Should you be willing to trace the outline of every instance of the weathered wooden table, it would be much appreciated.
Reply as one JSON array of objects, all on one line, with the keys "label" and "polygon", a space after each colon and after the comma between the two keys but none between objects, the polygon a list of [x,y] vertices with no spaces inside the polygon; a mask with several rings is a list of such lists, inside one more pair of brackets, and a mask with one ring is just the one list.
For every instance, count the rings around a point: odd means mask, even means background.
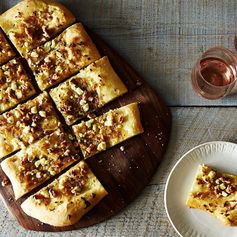
[{"label": "weathered wooden table", "polygon": [[[19,226],[9,215],[2,202],[0,205],[0,236],[4,237],[13,236],[21,237],[61,236],[65,237],[74,236],[109,236],[149,236],[174,237],[178,236],[170,225],[165,212],[163,200],[165,183],[170,170],[181,155],[196,145],[209,141],[220,140],[237,142],[237,122],[236,117],[237,94],[218,101],[208,101],[195,95],[191,88],[190,79],[191,68],[200,54],[211,46],[222,45],[234,50],[233,40],[237,28],[236,24],[237,0],[224,0],[220,1],[210,0],[118,0],[114,1],[108,0],[64,0],[63,2],[77,15],[79,19],[100,35],[124,57],[157,91],[171,108],[173,119],[173,125],[170,144],[165,157],[153,179],[140,196],[127,208],[118,215],[107,221],[87,229],[62,233],[38,233],[26,231]],[[0,0],[0,13],[19,1],[16,0]]]}]

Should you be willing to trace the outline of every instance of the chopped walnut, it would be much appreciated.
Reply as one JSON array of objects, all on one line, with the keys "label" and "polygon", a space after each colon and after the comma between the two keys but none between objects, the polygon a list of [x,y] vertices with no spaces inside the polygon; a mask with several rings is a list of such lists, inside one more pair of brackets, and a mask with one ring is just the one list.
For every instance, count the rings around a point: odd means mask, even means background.
[{"label": "chopped walnut", "polygon": [[216,175],[216,172],[212,170],[208,173],[208,177],[211,179],[214,179]]},{"label": "chopped walnut", "polygon": [[21,117],[21,113],[17,110],[15,110],[14,114],[16,118],[20,118]]},{"label": "chopped walnut", "polygon": [[82,110],[83,108],[84,112],[88,112],[89,110],[89,104],[87,103],[83,105],[82,106]]},{"label": "chopped walnut", "polygon": [[23,96],[22,91],[18,90],[16,91],[15,92],[15,93],[18,99],[21,99]]},{"label": "chopped walnut", "polygon": [[228,196],[234,192],[235,192],[236,188],[231,183],[232,178],[227,176],[222,176],[220,177],[218,173],[215,171],[209,169],[208,167],[204,166],[202,168],[203,173],[203,177],[202,178],[197,180],[198,184],[201,185],[207,185],[207,187],[214,191],[217,196],[227,197]]},{"label": "chopped walnut", "polygon": [[42,177],[40,172],[37,172],[36,174],[36,178],[38,178],[38,179]]},{"label": "chopped walnut", "polygon": [[227,197],[229,194],[224,191],[222,191],[221,194],[223,197]]},{"label": "chopped walnut", "polygon": [[229,194],[233,193],[235,190],[235,188],[233,186],[229,185],[228,185],[226,189],[226,192]]},{"label": "chopped walnut", "polygon": [[28,142],[30,144],[32,144],[34,141],[35,140],[33,136],[31,135],[29,135]]},{"label": "chopped walnut", "polygon": [[113,118],[112,114],[108,114],[107,118],[106,116],[106,121],[104,123],[105,126],[112,126],[113,124]]},{"label": "chopped walnut", "polygon": [[14,123],[14,117],[13,116],[9,116],[7,119],[7,122],[11,124]]},{"label": "chopped walnut", "polygon": [[219,187],[221,190],[225,190],[226,189],[226,185],[223,183],[222,182],[219,186]]},{"label": "chopped walnut", "polygon": [[46,117],[46,111],[39,111],[39,115],[44,118]]},{"label": "chopped walnut", "polygon": [[113,111],[110,111],[110,112],[99,117],[90,120],[85,122],[82,121],[80,124],[75,126],[76,127],[75,132],[81,148],[83,152],[87,155],[91,155],[104,150],[109,147],[109,140],[114,138],[118,139],[122,134],[119,125],[124,116],[122,114],[118,114]]},{"label": "chopped walnut", "polygon": [[30,55],[32,56],[30,57],[39,57],[38,53],[37,53],[34,51],[32,51]]},{"label": "chopped walnut", "polygon": [[34,114],[38,113],[37,112],[37,107],[35,106],[34,105],[31,109],[31,113]]},{"label": "chopped walnut", "polygon": [[97,149],[99,151],[105,150],[106,148],[106,143],[104,142],[102,142],[98,144]]}]

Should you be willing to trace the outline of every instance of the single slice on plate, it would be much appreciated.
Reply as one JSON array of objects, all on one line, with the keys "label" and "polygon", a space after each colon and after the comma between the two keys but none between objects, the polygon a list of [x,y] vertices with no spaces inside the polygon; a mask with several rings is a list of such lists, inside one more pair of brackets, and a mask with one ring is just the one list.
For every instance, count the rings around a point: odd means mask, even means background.
[{"label": "single slice on plate", "polygon": [[14,109],[4,113],[5,114],[0,115],[0,158],[1,158],[19,149],[27,146],[33,143],[46,135],[51,133],[57,129],[57,128],[61,128],[61,124],[54,109],[50,98],[48,94],[45,92],[35,98],[26,102],[26,103],[19,105]]},{"label": "single slice on plate", "polygon": [[19,59],[13,59],[4,65],[0,67],[0,113],[4,112],[9,109],[13,107],[19,103],[25,100],[34,94],[35,94],[35,90],[31,82],[30,78],[25,71]]},{"label": "single slice on plate", "polygon": [[68,28],[56,38],[48,42],[43,45],[38,47],[27,54],[26,58],[28,62],[30,67],[34,73],[37,82],[41,90],[44,90],[56,84],[77,72],[82,68],[86,66],[100,58],[100,55],[95,46],[88,35],[83,27],[81,23],[76,23]]},{"label": "single slice on plate", "polygon": [[125,140],[143,132],[138,105],[137,103],[133,103],[117,109],[111,110],[101,116],[89,120],[85,122],[84,121],[77,125],[73,125],[73,130],[77,138],[84,157],[89,157],[93,155],[117,144]]},{"label": "single slice on plate", "polygon": [[4,13],[0,17],[0,25],[9,38],[16,48],[21,54],[23,57],[30,50],[38,46],[52,38],[68,26],[75,22],[75,18],[70,11],[63,6],[63,5],[52,0],[23,0],[15,6]]},{"label": "single slice on plate", "polygon": [[57,107],[64,117],[68,125],[72,124],[80,118],[102,106],[121,95],[127,92],[127,89],[123,83],[113,69],[107,57],[103,57],[80,71],[77,75],[64,82],[57,87],[51,90],[50,94],[56,104]]},{"label": "single slice on plate", "polygon": [[14,155],[4,160],[1,164],[2,169],[9,178],[13,187],[16,200],[47,180],[51,177],[59,173],[65,168],[74,162],[80,159],[75,150],[72,144],[65,133],[59,130],[58,130],[53,133],[44,137],[40,140],[33,144],[23,149]]},{"label": "single slice on plate", "polygon": [[188,207],[200,209],[205,211],[211,214],[222,221],[225,225],[232,226],[237,226],[237,176],[219,172],[208,166],[204,165],[200,165],[191,191],[189,195],[186,203]]},{"label": "single slice on plate", "polygon": [[44,223],[46,223],[55,226],[66,226],[71,225],[79,221],[83,215],[84,215],[96,205],[103,197],[107,195],[106,191],[84,161],[81,161],[57,179],[47,186],[45,187],[35,194],[31,196],[23,202],[21,206],[23,210],[26,214],[39,220]]},{"label": "single slice on plate", "polygon": [[6,39],[2,31],[0,29],[0,65],[1,65],[5,63],[11,59],[15,56],[15,53]]}]

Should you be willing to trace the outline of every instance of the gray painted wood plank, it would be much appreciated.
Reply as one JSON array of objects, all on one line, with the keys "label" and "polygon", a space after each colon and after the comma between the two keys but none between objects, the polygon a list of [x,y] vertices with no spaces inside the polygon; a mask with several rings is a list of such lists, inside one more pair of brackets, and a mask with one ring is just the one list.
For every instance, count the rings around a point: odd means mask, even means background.
[{"label": "gray painted wood plank", "polygon": [[[190,80],[191,69],[197,59],[203,51],[210,47],[217,45],[222,45],[234,50],[233,44],[234,36],[237,28],[236,24],[237,0],[224,0],[220,1],[210,0],[144,0],[118,0],[114,1],[106,0],[60,0],[64,3],[77,15],[79,19],[105,38],[124,58],[128,60],[147,81],[162,95],[169,105],[237,105],[237,95],[226,98],[222,100],[210,101],[200,98],[194,93],[191,87]],[[18,2],[17,0],[0,0],[0,11],[3,11]]]},{"label": "gray painted wood plank", "polygon": [[134,237],[150,236],[159,237],[174,237],[178,236],[170,225],[165,212],[163,200],[165,183],[169,173],[176,162],[184,153],[195,146],[205,142],[219,140],[237,142],[237,124],[236,119],[237,113],[237,109],[233,108],[172,108],[173,120],[173,126],[170,144],[165,157],[163,161],[149,185],[145,189],[141,195],[127,208],[119,214],[107,221],[92,227],[85,229],[76,231],[53,234],[49,233],[37,233],[29,231],[25,231],[13,221],[1,202],[0,205],[0,237],[7,237],[16,236],[21,237],[25,236],[32,237],[48,237],[53,236],[64,237],[68,236],[99,237],[103,236],[107,237],[117,237],[121,236]]}]

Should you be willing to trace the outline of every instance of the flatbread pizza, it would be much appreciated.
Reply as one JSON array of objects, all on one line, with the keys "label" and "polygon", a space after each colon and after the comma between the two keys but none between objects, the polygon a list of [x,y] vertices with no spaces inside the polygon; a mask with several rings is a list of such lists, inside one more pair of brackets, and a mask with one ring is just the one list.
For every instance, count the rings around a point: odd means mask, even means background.
[{"label": "flatbread pizza", "polygon": [[50,98],[46,91],[35,98],[26,102],[26,103],[19,105],[14,109],[4,113],[5,114],[0,115],[0,158],[1,158],[14,152],[33,143],[46,135],[51,133],[55,131],[56,129],[61,128],[61,124],[54,109]]},{"label": "flatbread pizza", "polygon": [[98,117],[91,119],[87,121],[84,121],[77,125],[73,125],[73,130],[78,140],[81,150],[83,154],[86,158],[109,148],[119,143],[143,132],[138,105],[137,103],[133,103],[123,107],[110,111]]},{"label": "flatbread pizza", "polygon": [[0,16],[0,25],[4,31],[21,55],[25,56],[27,52],[40,45],[52,38],[57,34],[61,32],[75,21],[75,18],[70,11],[63,6],[63,5],[52,0],[23,0]]},{"label": "flatbread pizza", "polygon": [[107,57],[103,57],[88,66],[80,71],[77,75],[64,82],[57,87],[51,90],[50,94],[56,105],[58,109],[62,114],[67,124],[70,125],[72,124],[89,113],[101,107],[112,100],[122,95],[128,91],[125,86],[116,73],[113,69]]},{"label": "flatbread pizza", "polygon": [[221,172],[215,170],[209,166],[205,165],[199,165],[197,173],[191,191],[188,196],[186,204],[189,208],[193,208],[200,209],[212,215],[222,221],[225,225],[230,226],[237,226],[237,176]]},{"label": "flatbread pizza", "polygon": [[26,100],[27,99],[31,96],[35,94],[35,90],[32,84],[31,80],[29,76],[24,69],[19,59],[13,59],[10,61],[1,67],[0,65],[0,113],[2,113],[11,108],[15,106],[21,102]]},{"label": "flatbread pizza", "polygon": [[58,130],[53,133],[45,136],[45,137],[31,145],[23,149],[14,155],[4,160],[1,164],[2,169],[11,181],[16,199],[20,198],[22,196],[41,184],[48,179],[62,171],[65,168],[74,162],[80,159],[79,155],[76,152],[66,133]]},{"label": "flatbread pizza", "polygon": [[86,214],[89,211],[103,199],[107,194],[107,192],[99,181],[92,172],[84,161],[80,162],[47,186],[43,188],[38,192],[31,196],[23,202],[21,206],[23,210],[26,214],[39,220],[44,223],[49,224],[55,226],[66,226],[74,224],[80,220],[82,216]]},{"label": "flatbread pizza", "polygon": [[86,66],[100,58],[100,55],[98,51],[82,25],[81,23],[76,23],[68,28],[56,38],[33,50],[26,55],[27,61],[35,76],[37,82],[41,90],[44,90],[58,83],[77,72],[82,68]]},{"label": "flatbread pizza", "polygon": [[138,102],[136,102],[107,112],[97,117],[91,113],[96,111],[128,91],[125,85],[113,68],[107,56],[102,57],[89,35],[81,23],[75,23],[76,20],[72,13],[61,4],[51,0],[22,0],[17,5],[0,15],[0,157],[2,170],[10,180],[17,203],[24,201],[21,205],[22,210],[29,216],[47,224],[57,227],[73,225],[101,201],[108,193],[86,162],[81,160],[80,154],[87,158],[112,147],[143,132]]},{"label": "flatbread pizza", "polygon": [[11,59],[15,56],[15,52],[14,51],[8,42],[3,33],[1,29],[0,32],[0,65],[4,64],[5,63]]}]

